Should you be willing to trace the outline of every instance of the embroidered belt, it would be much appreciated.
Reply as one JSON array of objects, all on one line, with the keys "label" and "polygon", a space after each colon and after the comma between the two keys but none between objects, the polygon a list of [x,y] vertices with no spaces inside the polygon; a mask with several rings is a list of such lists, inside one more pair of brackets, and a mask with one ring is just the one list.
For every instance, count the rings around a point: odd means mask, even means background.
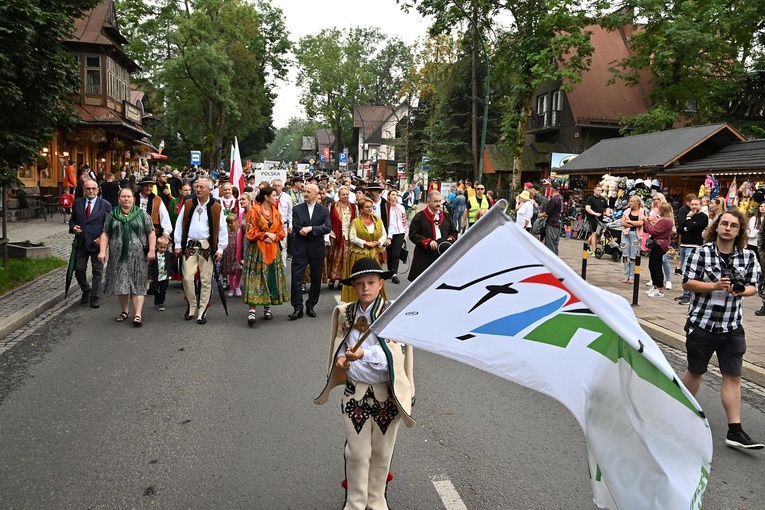
[{"label": "embroidered belt", "polygon": [[[209,245],[209,242],[205,240],[200,241],[188,239],[187,242],[186,247],[184,251],[184,256],[186,260],[193,255],[197,254],[203,257],[207,261],[209,260],[212,254],[212,251]],[[208,245],[207,249],[202,247],[204,244]]]}]

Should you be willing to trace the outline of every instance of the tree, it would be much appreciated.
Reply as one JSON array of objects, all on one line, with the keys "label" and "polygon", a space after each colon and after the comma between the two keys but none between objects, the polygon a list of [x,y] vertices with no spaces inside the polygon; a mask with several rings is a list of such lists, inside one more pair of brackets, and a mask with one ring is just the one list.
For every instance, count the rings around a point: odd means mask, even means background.
[{"label": "tree", "polygon": [[617,62],[612,68],[614,79],[620,79],[631,85],[637,85],[645,72],[649,72],[652,86],[650,111],[633,118],[624,120],[625,131],[644,132],[672,128],[677,122],[704,123],[725,111],[720,108],[721,98],[732,99],[744,75],[746,54],[751,55],[753,36],[751,30],[756,28],[751,19],[741,19],[734,11],[742,9],[749,11],[751,2],[710,0],[698,0],[691,2],[658,3],[644,0],[635,0],[626,3],[623,8],[606,17],[604,21],[612,27],[633,25],[633,31],[630,41],[632,55]]},{"label": "tree", "polygon": [[250,2],[242,0],[185,0],[180,3],[169,0],[148,8],[140,0],[123,0],[119,5],[125,9],[128,27],[126,32],[141,41],[135,48],[135,57],[150,60],[145,77],[147,84],[153,84],[157,93],[149,98],[149,109],[162,118],[162,122],[151,130],[153,135],[165,139],[168,153],[179,155],[193,149],[201,149],[211,168],[218,166],[234,136],[238,136],[242,153],[255,153],[265,148],[274,136],[271,117],[275,95],[273,89],[277,81],[285,75],[289,60],[286,55],[290,48],[282,12],[265,0]]},{"label": "tree", "polygon": [[[496,0],[473,0],[465,3],[465,8],[482,33],[489,33],[489,21],[498,13],[510,13],[513,21],[508,31],[498,31],[491,53],[494,71],[493,89],[499,94],[494,101],[503,112],[504,137],[515,149],[513,176],[513,188],[520,184],[521,161],[520,156],[525,142],[526,123],[534,88],[550,80],[561,81],[565,90],[580,79],[582,71],[588,68],[592,52],[588,32],[583,28],[591,23],[590,13],[601,8],[600,0],[596,0],[585,6],[571,0],[522,0],[511,2]],[[435,20],[431,28],[434,33],[442,32],[455,25],[455,20],[465,17],[454,5],[453,0],[398,0],[405,9],[416,7],[420,14],[434,16]],[[473,86],[472,91],[474,105],[480,104],[476,93],[477,87]],[[474,106],[473,123],[477,125],[479,109]],[[474,49],[471,60],[477,61],[477,53]],[[478,83],[477,75],[474,71],[472,83]]]},{"label": "tree", "polygon": [[300,161],[303,155],[301,151],[303,136],[313,136],[320,126],[317,122],[310,122],[301,118],[294,117],[289,120],[288,125],[276,131],[274,139],[258,158],[259,160]]},{"label": "tree", "polygon": [[73,36],[74,22],[97,4],[98,0],[76,0],[44,1],[19,0],[0,3],[0,126],[0,187],[16,183],[16,169],[23,164],[33,161],[40,148],[52,140],[57,130],[73,126],[77,118],[71,104],[70,95],[72,90],[79,86],[79,66],[61,43]]},{"label": "tree", "polygon": [[334,130],[337,150],[350,142],[353,110],[354,105],[371,104],[391,107],[398,99],[409,57],[409,52],[400,47],[403,43],[395,39],[381,48],[380,44],[389,41],[377,28],[361,28],[357,27],[345,32],[334,29],[301,38],[294,53],[299,65],[298,81],[303,88],[300,101],[305,107],[309,119],[319,120]]}]

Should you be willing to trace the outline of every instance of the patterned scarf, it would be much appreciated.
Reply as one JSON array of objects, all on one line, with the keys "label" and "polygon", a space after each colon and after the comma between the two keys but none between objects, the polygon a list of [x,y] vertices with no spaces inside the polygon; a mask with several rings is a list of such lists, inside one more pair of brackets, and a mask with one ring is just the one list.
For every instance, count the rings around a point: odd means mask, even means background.
[{"label": "patterned scarf", "polygon": [[112,236],[113,226],[114,222],[118,222],[123,224],[122,235],[122,244],[120,257],[120,261],[126,261],[129,256],[129,248],[131,233],[133,230],[141,239],[145,235],[144,228],[144,222],[142,216],[143,211],[139,207],[134,205],[125,217],[120,206],[116,208],[110,213],[113,221],[110,223],[108,235]]},{"label": "patterned scarf", "polygon": [[443,217],[444,219],[443,211],[439,210],[434,214],[430,210],[427,206],[423,211],[423,214],[430,223],[432,228],[432,234],[431,241],[438,241],[435,222],[438,217],[439,223],[443,223]]}]

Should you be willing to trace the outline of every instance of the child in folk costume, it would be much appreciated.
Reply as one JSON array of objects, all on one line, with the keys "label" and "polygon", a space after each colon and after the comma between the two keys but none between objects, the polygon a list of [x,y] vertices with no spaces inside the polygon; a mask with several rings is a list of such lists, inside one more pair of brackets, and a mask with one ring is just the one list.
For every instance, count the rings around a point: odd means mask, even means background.
[{"label": "child in folk costume", "polygon": [[386,490],[390,466],[400,420],[411,428],[415,423],[411,416],[411,408],[414,400],[413,359],[412,348],[394,340],[380,338],[370,332],[359,348],[352,350],[356,344],[369,329],[369,325],[375,321],[390,304],[381,296],[384,280],[391,277],[393,271],[384,271],[373,258],[362,258],[354,263],[350,276],[341,283],[354,287],[358,299],[354,302],[341,304],[335,308],[332,321],[332,332],[327,385],[314,403],[325,404],[333,387],[344,384],[345,389],[341,404],[346,435],[345,455],[346,495],[344,510],[387,510]]},{"label": "child in folk costume", "polygon": [[237,240],[240,226],[236,213],[231,213],[226,218],[229,239],[228,244],[223,253],[222,266],[221,270],[222,274],[228,277],[229,286],[228,297],[242,297],[240,285],[242,274],[242,266],[237,259]]},{"label": "child in folk costume", "polygon": [[171,278],[175,273],[173,266],[173,261],[172,252],[168,250],[169,246],[169,240],[164,236],[157,239],[156,244],[157,255],[155,259],[149,262],[148,266],[150,287],[147,293],[154,296],[154,306],[160,311],[165,311],[165,302],[167,289]]}]

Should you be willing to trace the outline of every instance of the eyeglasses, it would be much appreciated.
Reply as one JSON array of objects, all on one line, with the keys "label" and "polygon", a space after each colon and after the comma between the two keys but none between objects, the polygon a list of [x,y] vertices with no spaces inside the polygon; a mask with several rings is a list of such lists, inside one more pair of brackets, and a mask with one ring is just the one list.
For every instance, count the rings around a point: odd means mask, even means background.
[{"label": "eyeglasses", "polygon": [[99,188],[97,187],[86,187],[83,189],[88,190],[96,190]]},{"label": "eyeglasses", "polygon": [[480,188],[476,188],[477,191],[482,191],[486,189],[482,187]]},{"label": "eyeglasses", "polygon": [[730,223],[726,221],[721,221],[719,225],[723,228],[730,228],[731,230],[735,230],[740,229],[740,225],[735,223]]}]

